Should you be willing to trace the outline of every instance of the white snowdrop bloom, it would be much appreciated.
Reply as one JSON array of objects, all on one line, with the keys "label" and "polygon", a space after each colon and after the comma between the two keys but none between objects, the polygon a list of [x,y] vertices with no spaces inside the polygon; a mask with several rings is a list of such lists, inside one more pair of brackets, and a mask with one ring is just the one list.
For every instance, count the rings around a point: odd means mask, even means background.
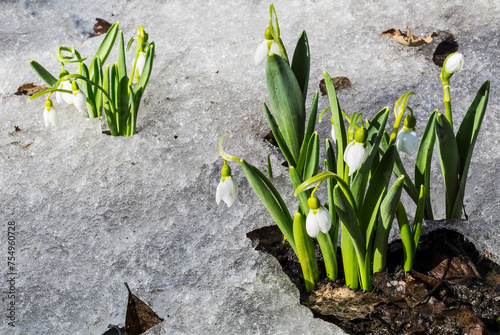
[{"label": "white snowdrop bloom", "polygon": [[368,154],[366,147],[361,143],[356,142],[356,140],[351,141],[345,149],[344,156],[344,160],[349,167],[349,176],[352,176],[354,172],[358,170],[367,158]]},{"label": "white snowdrop bloom", "polygon": [[459,71],[463,68],[464,62],[464,57],[461,53],[456,53],[451,55],[447,58],[445,65],[445,71],[451,74],[452,74]]},{"label": "white snowdrop bloom", "polygon": [[255,64],[258,65],[265,61],[268,55],[275,54],[281,56],[281,52],[280,51],[279,46],[275,41],[266,39],[261,43],[260,43],[256,51],[255,56]]},{"label": "white snowdrop bloom", "polygon": [[321,205],[317,210],[310,209],[309,213],[306,219],[306,230],[309,236],[315,238],[321,232],[327,234],[331,227],[331,222],[330,213]]},{"label": "white snowdrop bloom", "polygon": [[415,130],[404,127],[402,131],[399,132],[396,141],[396,145],[398,150],[406,153],[411,156],[415,154],[418,150],[419,144],[418,138]]},{"label": "white snowdrop bloom", "polygon": [[[71,105],[73,102],[73,97],[71,93],[65,93],[57,91],[56,94],[56,101],[59,103],[66,102],[66,103]],[[69,80],[61,82],[58,88],[66,90],[72,91],[72,86],[71,82]]]},{"label": "white snowdrop bloom", "polygon": [[78,109],[80,113],[85,114],[83,115],[87,114],[86,103],[86,99],[85,95],[79,88],[75,80],[72,85],[73,95],[72,102],[74,106]]},{"label": "white snowdrop bloom", "polygon": [[226,177],[222,177],[220,182],[217,187],[216,194],[216,201],[219,205],[221,200],[225,202],[229,208],[234,203],[237,198],[238,194],[238,187],[236,183],[230,175]]},{"label": "white snowdrop bloom", "polygon": [[44,122],[46,127],[48,128],[50,124],[55,125],[53,126],[57,127],[59,123],[59,118],[58,113],[56,109],[53,105],[51,100],[47,100],[45,103],[45,107],[43,112]]},{"label": "white snowdrop bloom", "polygon": [[141,76],[143,71],[146,59],[145,54],[145,52],[139,52],[139,55],[136,64],[136,70],[138,71],[139,75],[140,76]]}]

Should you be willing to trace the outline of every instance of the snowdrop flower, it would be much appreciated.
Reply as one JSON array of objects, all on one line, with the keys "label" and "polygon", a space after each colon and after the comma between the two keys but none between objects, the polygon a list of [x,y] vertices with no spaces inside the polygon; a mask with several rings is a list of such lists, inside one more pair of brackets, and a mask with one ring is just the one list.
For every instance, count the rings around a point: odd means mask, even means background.
[{"label": "snowdrop flower", "polygon": [[220,182],[217,187],[216,194],[216,201],[219,205],[221,200],[225,202],[230,208],[237,198],[238,192],[238,187],[236,183],[233,179],[231,174],[231,170],[224,159],[224,165],[221,171],[222,177]]},{"label": "snowdrop flower", "polygon": [[266,60],[268,55],[275,54],[281,56],[281,54],[279,46],[274,40],[271,33],[270,29],[268,28],[265,33],[265,40],[259,44],[259,45],[256,51],[254,61],[255,59],[255,64],[257,65],[261,64],[264,60]]},{"label": "snowdrop flower", "polygon": [[415,131],[415,127],[416,121],[415,117],[411,114],[405,118],[404,125],[403,129],[399,132],[396,141],[396,145],[398,150],[406,153],[411,156],[415,154],[418,149],[419,144],[417,135]]},{"label": "snowdrop flower", "polygon": [[327,234],[331,227],[331,220],[329,211],[322,206],[321,206],[318,198],[312,195],[308,200],[308,205],[310,208],[306,221],[306,230],[309,236],[316,238],[320,231],[325,234]]},{"label": "snowdrop flower", "polygon": [[143,71],[146,59],[145,54],[145,52],[139,52],[138,58],[136,64],[136,71],[138,71],[139,75],[140,76],[141,76]]},{"label": "snowdrop flower", "polygon": [[[63,101],[70,105],[72,104],[72,94],[70,93],[65,93],[57,91],[56,94],[56,100],[58,103],[62,103]],[[61,89],[72,91],[72,85],[70,81],[68,80],[64,80],[66,81],[61,82],[58,88]],[[60,73],[59,77],[61,78],[69,74],[69,72],[64,70]]]},{"label": "snowdrop flower", "polygon": [[45,106],[43,114],[45,126],[48,128],[50,124],[55,125],[53,126],[57,127],[59,123],[59,119],[57,111],[53,105],[51,100],[47,99],[46,103],[45,101]]},{"label": "snowdrop flower", "polygon": [[361,128],[356,131],[354,140],[348,144],[345,150],[344,155],[344,159],[345,163],[349,166],[349,176],[352,176],[354,172],[358,170],[364,162],[368,156],[368,152],[366,146],[367,131],[363,128]]},{"label": "snowdrop flower", "polygon": [[464,62],[464,57],[462,54],[458,53],[454,53],[449,56],[445,61],[445,63],[444,67],[446,72],[450,74],[454,74],[454,73],[459,71],[463,68]]},{"label": "snowdrop flower", "polygon": [[77,81],[73,81],[72,86],[73,95],[72,100],[73,105],[83,114],[87,114],[86,103],[86,99],[85,95],[79,88],[76,82]]}]

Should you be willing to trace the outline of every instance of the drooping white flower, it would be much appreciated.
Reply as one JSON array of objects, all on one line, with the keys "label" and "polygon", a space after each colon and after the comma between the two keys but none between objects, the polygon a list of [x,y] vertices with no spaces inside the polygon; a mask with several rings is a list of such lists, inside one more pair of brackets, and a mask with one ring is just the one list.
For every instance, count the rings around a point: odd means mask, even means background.
[{"label": "drooping white flower", "polygon": [[306,219],[306,230],[309,236],[315,238],[321,232],[327,234],[331,227],[331,220],[329,211],[320,205],[318,198],[311,196],[308,200],[308,204],[310,208],[309,212]]},{"label": "drooping white flower", "polygon": [[220,182],[217,187],[216,194],[216,201],[218,205],[221,200],[225,202],[229,208],[234,203],[237,198],[238,192],[238,187],[236,183],[233,179],[231,175],[227,177],[222,177]]},{"label": "drooping white flower", "polygon": [[224,159],[224,165],[221,171],[221,176],[222,174],[221,180],[217,187],[216,194],[216,201],[218,205],[221,200],[225,202],[229,208],[234,203],[237,198],[238,194],[238,187],[236,183],[233,179],[231,174],[231,170],[227,163]]},{"label": "drooping white flower", "polygon": [[450,74],[452,74],[459,71],[463,68],[464,62],[464,57],[462,54],[458,53],[454,53],[447,58],[445,64],[445,71],[449,73]]},{"label": "drooping white flower", "polygon": [[136,70],[138,71],[139,75],[140,76],[141,76],[143,71],[144,67],[146,61],[145,52],[139,52],[138,58],[136,64]]},{"label": "drooping white flower", "polygon": [[281,54],[279,46],[275,41],[266,39],[261,43],[260,43],[256,51],[255,56],[255,64],[258,65],[265,61],[267,57],[267,56],[272,54],[276,54],[280,56],[281,56]]},{"label": "drooping white flower", "polygon": [[415,130],[408,128],[404,127],[398,134],[396,140],[396,145],[398,150],[406,153],[411,156],[417,152],[419,144],[418,138]]},{"label": "drooping white flower", "polygon": [[[73,97],[71,93],[65,93],[57,91],[56,94],[56,101],[59,103],[66,102],[66,103],[71,105],[73,102]],[[61,82],[58,88],[66,90],[72,91],[72,85],[70,81],[64,81],[62,82]]]},{"label": "drooping white flower", "polygon": [[79,112],[85,115],[87,114],[86,100],[86,96],[85,95],[79,88],[76,82],[77,81],[73,81],[72,86],[73,93],[72,102],[75,107],[79,110]]},{"label": "drooping white flower", "polygon": [[363,143],[359,143],[355,141],[350,142],[346,148],[344,154],[344,160],[349,167],[349,176],[352,176],[354,172],[358,170],[364,162],[368,156],[367,150]]},{"label": "drooping white flower", "polygon": [[53,126],[57,127],[59,123],[59,119],[58,114],[56,109],[53,105],[51,100],[49,98],[45,103],[45,107],[43,112],[44,122],[46,127],[48,128],[50,124],[55,125]]}]

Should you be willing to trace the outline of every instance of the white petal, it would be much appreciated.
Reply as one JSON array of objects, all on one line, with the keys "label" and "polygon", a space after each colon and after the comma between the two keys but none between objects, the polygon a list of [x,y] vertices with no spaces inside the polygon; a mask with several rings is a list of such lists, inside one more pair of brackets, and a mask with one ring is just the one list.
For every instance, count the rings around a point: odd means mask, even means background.
[{"label": "white petal", "polygon": [[306,230],[309,236],[314,238],[319,234],[320,228],[316,219],[316,214],[315,216],[312,210],[310,210],[308,216],[307,214],[306,223]]},{"label": "white petal", "polygon": [[73,104],[82,114],[86,114],[87,113],[86,106],[86,98],[83,92],[79,90],[73,92]]},{"label": "white petal", "polygon": [[331,136],[333,140],[334,145],[336,142],[335,132],[335,128],[333,124],[332,125],[331,132]]},{"label": "white petal", "polygon": [[463,55],[459,53],[456,53],[452,55],[446,60],[445,67],[445,71],[452,74],[461,70],[464,64],[464,59]]},{"label": "white petal", "polygon": [[407,154],[411,156],[415,154],[417,152],[419,144],[417,135],[415,131],[413,130],[407,129],[399,132],[396,141],[396,145],[399,151],[405,152]]},{"label": "white petal", "polygon": [[320,231],[326,234],[328,233],[331,227],[331,221],[330,214],[322,205],[317,211],[316,215],[316,220],[317,220]]},{"label": "white petal", "polygon": [[238,192],[238,187],[230,175],[228,178],[227,176],[223,182],[221,178],[221,181],[217,187],[216,194],[216,201],[218,205],[222,199],[230,208],[237,198]]},{"label": "white petal", "polygon": [[366,159],[368,155],[366,148],[360,143],[355,142],[357,141],[352,141],[346,148],[344,155],[344,160],[349,167],[349,176],[352,176],[353,173],[360,168],[360,167]]},{"label": "white petal", "polygon": [[281,56],[282,56],[281,53],[279,46],[275,41],[273,41],[270,49],[269,52],[270,56],[271,54],[275,54]]},{"label": "white petal", "polygon": [[48,128],[50,124],[49,116],[49,112],[46,106],[44,109],[43,115],[44,119],[44,121],[46,128]]},{"label": "white petal", "polygon": [[260,43],[256,51],[254,61],[255,59],[255,64],[258,65],[262,63],[267,58],[268,54],[268,40],[265,40],[261,43]]},{"label": "white petal", "polygon": [[146,59],[145,54],[144,52],[139,52],[139,54],[136,65],[136,69],[139,73],[139,77],[142,74],[144,67]]},{"label": "white petal", "polygon": [[57,110],[53,107],[51,107],[49,113],[49,119],[52,124],[56,127],[58,126],[59,122],[59,118]]},{"label": "white petal", "polygon": [[[64,101],[68,104],[73,104],[73,95],[70,93],[64,93],[58,92],[61,96]],[[65,81],[61,83],[62,90],[63,89],[71,91],[72,91],[72,85],[70,81]],[[58,102],[60,102],[59,99]],[[56,97],[57,99],[57,94]]]}]

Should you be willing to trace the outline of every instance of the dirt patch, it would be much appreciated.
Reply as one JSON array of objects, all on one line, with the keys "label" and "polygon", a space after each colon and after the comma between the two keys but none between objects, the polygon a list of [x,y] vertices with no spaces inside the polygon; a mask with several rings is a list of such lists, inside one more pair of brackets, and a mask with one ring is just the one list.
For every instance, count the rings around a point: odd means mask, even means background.
[{"label": "dirt patch", "polygon": [[[353,291],[345,287],[341,265],[339,269],[339,280],[332,282],[325,275],[321,254],[317,245],[316,252],[320,267],[320,280],[313,292],[306,292],[300,265],[289,245],[283,242],[283,236],[276,226],[270,226],[246,234],[253,242],[256,249],[270,254],[277,258],[285,272],[299,289],[301,302],[313,311],[315,316],[337,325],[350,334],[500,334],[500,266],[479,253],[461,234],[447,230],[436,231],[421,237],[413,271],[405,278],[403,268],[403,253],[401,241],[395,241],[389,245],[387,270],[373,275],[372,281],[375,288],[372,293]],[[342,264],[339,251],[338,264]]]}]

